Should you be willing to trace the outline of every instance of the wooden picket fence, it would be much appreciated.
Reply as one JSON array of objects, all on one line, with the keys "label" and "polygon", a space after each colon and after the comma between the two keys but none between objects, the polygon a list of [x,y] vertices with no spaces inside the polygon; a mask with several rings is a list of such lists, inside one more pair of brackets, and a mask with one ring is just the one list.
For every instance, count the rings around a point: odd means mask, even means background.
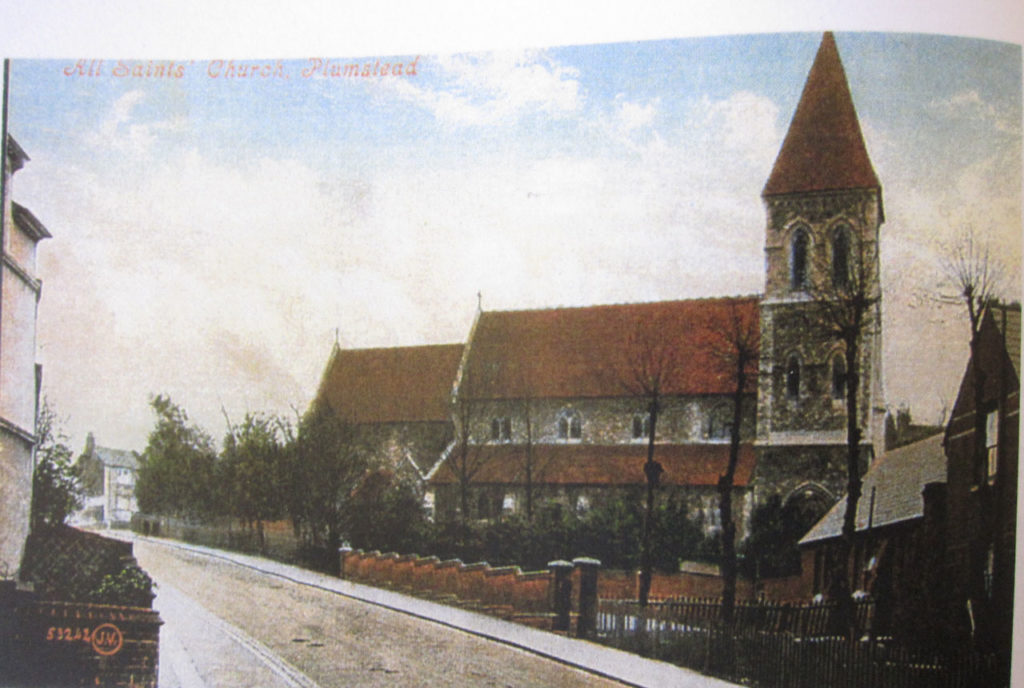
[{"label": "wooden picket fence", "polygon": [[895,645],[889,638],[875,638],[869,633],[874,614],[874,603],[866,598],[857,604],[858,632],[856,641],[828,633],[836,605],[828,603],[807,603],[745,602],[736,605],[736,624],[731,634],[720,625],[720,600],[707,599],[674,599],[651,602],[643,613],[634,600],[599,600],[597,640],[615,647],[668,661],[742,684],[774,688],[934,688],[966,688],[1007,685],[1007,672],[994,655],[966,651],[955,656],[914,653]]}]

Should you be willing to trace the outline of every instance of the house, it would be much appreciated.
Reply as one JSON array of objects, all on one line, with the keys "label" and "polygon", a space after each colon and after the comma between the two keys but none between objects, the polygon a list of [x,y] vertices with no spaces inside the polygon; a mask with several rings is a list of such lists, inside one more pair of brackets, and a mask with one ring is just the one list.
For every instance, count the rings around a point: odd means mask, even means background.
[{"label": "house", "polygon": [[36,274],[36,250],[38,242],[51,236],[39,220],[26,208],[11,200],[13,176],[30,158],[6,131],[6,109],[0,139],[3,149],[0,161],[3,167],[0,190],[0,336],[0,449],[0,578],[18,573],[28,533],[35,447],[37,443],[36,426],[42,368],[36,364],[36,316],[42,285]]},{"label": "house", "polygon": [[108,448],[96,445],[93,433],[88,433],[85,448],[75,464],[85,500],[84,506],[75,519],[79,524],[96,523],[109,527],[127,525],[138,510],[135,495],[139,455],[133,451]]},{"label": "house", "polygon": [[[852,560],[848,565],[852,590],[873,596],[883,608],[900,605],[894,583],[900,579],[917,575],[915,549],[927,521],[931,523],[938,514],[932,508],[941,508],[941,494],[946,478],[946,460],[941,433],[885,453],[875,461],[862,478],[862,497],[858,500],[855,521],[856,536]],[[800,540],[804,596],[828,595],[832,574],[837,563],[838,540],[841,534],[848,501],[844,495]],[[933,497],[926,504],[925,493]]]},{"label": "house", "polygon": [[[412,447],[418,467],[427,467],[428,494],[434,494],[441,514],[467,509],[484,519],[507,511],[532,510],[534,499],[556,499],[571,507],[585,507],[615,488],[644,485],[645,441],[655,419],[655,461],[662,465],[662,485],[685,493],[708,534],[718,529],[715,487],[726,466],[732,405],[730,375],[720,367],[713,335],[720,335],[737,313],[757,330],[757,363],[743,396],[739,467],[734,483],[741,534],[752,508],[775,496],[810,524],[822,516],[846,490],[847,363],[843,346],[817,325],[823,312],[814,288],[821,284],[843,285],[855,268],[864,276],[871,296],[876,297],[866,315],[857,362],[860,372],[856,398],[863,468],[883,452],[885,408],[882,387],[878,229],[884,220],[881,186],[868,155],[834,37],[825,33],[784,141],[760,196],[766,212],[764,239],[766,266],[764,295],[519,311],[479,311],[449,379],[434,379],[432,385],[455,390],[446,419],[436,418],[452,435],[434,461]],[[635,384],[645,348],[650,363],[674,361],[679,369],[660,379],[660,413],[653,418]],[[392,385],[385,398],[409,386],[411,396],[418,399],[421,380],[380,369],[369,382]],[[349,414],[357,414],[359,403],[378,404],[355,377],[330,383],[337,394],[350,385]],[[407,349],[336,352],[338,358],[364,356],[401,365]],[[391,422],[366,410],[372,422]],[[401,440],[389,452],[402,454]]]},{"label": "house", "polygon": [[460,344],[364,349],[343,349],[335,343],[311,408],[315,410],[329,409],[345,422],[355,426],[363,442],[380,465],[421,481],[453,438],[450,406],[451,390],[464,347]]},{"label": "house", "polygon": [[[897,632],[909,624],[921,632],[932,631],[946,640],[971,640],[980,647],[1009,653],[1012,629],[1019,424],[1021,306],[993,305],[983,313],[974,352],[968,362],[951,416],[944,432],[883,454],[864,475],[863,491],[857,507],[853,560],[846,563],[854,589],[873,595],[887,616],[875,626],[879,632]],[[828,584],[839,564],[835,554],[846,507],[845,496],[801,540],[806,594],[828,594]]]},{"label": "house", "polygon": [[989,306],[982,317],[974,349],[966,370],[945,433],[945,447],[948,464],[946,504],[948,519],[945,571],[946,583],[955,611],[966,614],[976,640],[1008,652],[1012,628],[1014,590],[1019,441],[1020,365],[1021,308],[1016,306]]}]

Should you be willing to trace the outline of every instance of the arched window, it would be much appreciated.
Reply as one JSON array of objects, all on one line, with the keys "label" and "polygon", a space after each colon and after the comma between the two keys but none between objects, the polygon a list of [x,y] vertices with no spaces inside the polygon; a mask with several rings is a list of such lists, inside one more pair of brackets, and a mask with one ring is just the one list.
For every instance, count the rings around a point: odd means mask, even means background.
[{"label": "arched window", "polygon": [[632,435],[633,439],[647,439],[650,432],[650,413],[641,413],[633,415],[632,428]]},{"label": "arched window", "polygon": [[511,422],[509,417],[500,417],[498,418],[493,418],[491,422],[491,440],[495,442],[507,442],[511,440]]},{"label": "arched window", "polygon": [[844,287],[848,286],[850,278],[850,234],[848,226],[842,225],[834,233],[832,244],[832,278],[834,287]]},{"label": "arched window", "polygon": [[801,228],[794,233],[791,243],[790,258],[790,281],[792,289],[801,289],[807,287],[808,269],[809,238],[805,229]]},{"label": "arched window", "polygon": [[845,359],[844,355],[840,352],[833,357],[831,369],[832,379],[832,397],[836,399],[844,399],[846,394],[847,375]]},{"label": "arched window", "polygon": [[571,410],[565,410],[560,413],[557,423],[557,433],[559,439],[568,440],[577,440],[581,439],[582,433],[582,423],[580,415],[577,411]]},{"label": "arched window", "polygon": [[787,362],[785,374],[786,390],[787,397],[791,399],[798,399],[800,392],[800,376],[801,374],[799,358],[795,355],[791,355]]},{"label": "arched window", "polygon": [[726,440],[731,438],[732,419],[732,412],[729,404],[720,404],[711,410],[708,417],[707,438],[713,440]]}]

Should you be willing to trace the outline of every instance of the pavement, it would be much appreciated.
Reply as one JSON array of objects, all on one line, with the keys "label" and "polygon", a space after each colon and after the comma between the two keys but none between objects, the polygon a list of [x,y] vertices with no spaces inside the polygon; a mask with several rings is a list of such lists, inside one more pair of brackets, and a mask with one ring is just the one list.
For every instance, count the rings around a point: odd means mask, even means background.
[{"label": "pavement", "polygon": [[[464,609],[444,605],[392,591],[364,585],[259,557],[157,538],[134,536],[139,539],[215,558],[302,585],[330,592],[469,633],[479,637],[514,647],[630,686],[657,688],[676,686],[683,688],[726,688],[738,685],[703,675],[691,670],[589,642],[535,629]],[[178,675],[178,685],[189,688],[189,667],[182,661],[181,638],[165,634],[165,647],[161,665],[165,660]],[[264,664],[275,677],[264,684],[255,679],[253,685],[296,685],[302,680],[292,672],[294,668],[269,661]],[[163,602],[168,602],[168,611],[175,615],[184,608],[183,596],[164,585],[156,605],[164,615]],[[237,644],[258,643],[233,626],[225,630],[221,621],[221,637],[232,637]],[[193,620],[202,619],[194,611],[184,616]],[[217,622],[207,619],[207,626],[213,628]]]}]

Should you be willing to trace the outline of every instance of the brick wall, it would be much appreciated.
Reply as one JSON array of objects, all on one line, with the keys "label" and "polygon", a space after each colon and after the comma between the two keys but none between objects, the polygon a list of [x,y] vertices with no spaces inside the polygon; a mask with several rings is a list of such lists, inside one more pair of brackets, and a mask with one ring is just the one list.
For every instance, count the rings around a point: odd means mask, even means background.
[{"label": "brick wall", "polygon": [[[722,580],[719,576],[690,573],[663,574],[655,572],[652,576],[651,599],[683,598],[720,598],[722,593]],[[799,575],[785,578],[764,580],[757,586],[750,580],[741,578],[737,580],[737,600],[754,600],[762,596],[766,599],[776,601],[806,600],[811,598],[804,582]],[[635,572],[601,570],[598,580],[598,596],[602,599],[637,599],[637,576]]]},{"label": "brick wall", "polygon": [[160,619],[156,611],[144,608],[34,600],[22,601],[13,607],[14,633],[4,640],[0,655],[5,666],[4,685],[18,687],[39,686],[131,688],[157,688]]},{"label": "brick wall", "polygon": [[523,572],[518,566],[492,567],[485,562],[466,564],[457,559],[441,561],[436,557],[421,557],[414,554],[406,555],[356,550],[342,553],[341,569],[343,577],[354,581],[397,590],[493,614],[503,618],[549,629],[551,624],[552,593],[551,589],[552,575],[550,571]]}]

